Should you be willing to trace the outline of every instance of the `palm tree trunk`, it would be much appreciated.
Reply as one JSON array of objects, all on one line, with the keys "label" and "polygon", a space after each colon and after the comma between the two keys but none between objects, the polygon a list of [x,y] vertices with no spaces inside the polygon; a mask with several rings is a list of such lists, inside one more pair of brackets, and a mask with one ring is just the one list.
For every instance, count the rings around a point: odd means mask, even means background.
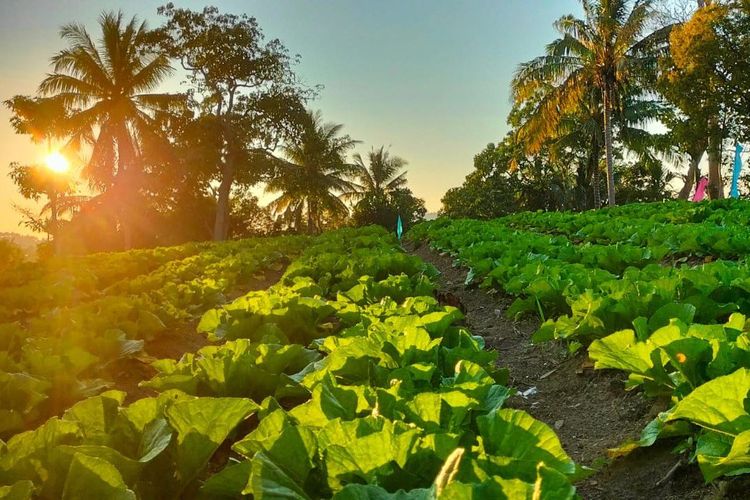
[{"label": "palm tree trunk", "polygon": [[593,206],[592,208],[596,209],[601,208],[601,196],[600,189],[599,168],[598,164],[599,163],[595,164],[592,172]]},{"label": "palm tree trunk", "polygon": [[226,163],[222,171],[222,179],[218,190],[216,218],[215,219],[213,238],[214,241],[223,241],[227,238],[229,221],[229,201],[231,189],[234,178],[234,168],[230,163]]},{"label": "palm tree trunk", "polygon": [[605,157],[607,172],[608,206],[615,206],[616,202],[615,197],[614,174],[613,167],[613,139],[611,117],[611,93],[609,87],[605,85],[604,96],[604,128],[605,150]]},{"label": "palm tree trunk", "polygon": [[699,164],[703,156],[704,151],[697,152],[697,149],[689,153],[690,158],[689,167],[684,186],[680,191],[678,195],[678,199],[685,200],[689,199],[690,194],[699,177]]},{"label": "palm tree trunk", "polygon": [[709,182],[708,187],[709,195],[712,200],[724,198],[723,187],[723,181],[721,177],[722,141],[721,133],[715,131],[709,135],[708,156],[708,160]]},{"label": "palm tree trunk", "polygon": [[592,188],[592,198],[593,206],[589,206],[587,199],[585,202],[585,208],[600,208],[601,204],[599,177],[599,166],[601,151],[600,144],[595,136],[592,140],[591,148],[587,163],[587,182]]},{"label": "palm tree trunk", "polygon": [[295,211],[293,215],[294,230],[297,234],[302,232],[302,213],[303,207],[304,206],[300,205],[299,209]]},{"label": "palm tree trunk", "polygon": [[49,235],[51,233],[53,250],[54,254],[59,254],[60,248],[58,225],[58,193],[56,188],[53,188],[50,194],[50,223],[51,225]]},{"label": "palm tree trunk", "polygon": [[314,234],[314,202],[308,198],[307,205],[307,234]]},{"label": "palm tree trunk", "polygon": [[129,250],[133,248],[133,228],[132,205],[137,189],[133,178],[136,170],[136,153],[132,138],[126,125],[122,124],[118,133],[117,143],[118,157],[118,168],[113,187],[116,191],[114,199],[118,206],[118,214],[121,233],[122,231],[124,249]]},{"label": "palm tree trunk", "polygon": [[578,210],[584,210],[588,208],[588,188],[590,184],[588,172],[589,168],[589,161],[578,165],[576,173],[576,206]]},{"label": "palm tree trunk", "polygon": [[115,198],[118,205],[117,210],[117,215],[122,236],[124,250],[129,250],[133,248],[133,234],[132,213],[130,199],[130,190],[126,188],[128,187],[127,171],[119,174],[114,187],[115,191]]}]

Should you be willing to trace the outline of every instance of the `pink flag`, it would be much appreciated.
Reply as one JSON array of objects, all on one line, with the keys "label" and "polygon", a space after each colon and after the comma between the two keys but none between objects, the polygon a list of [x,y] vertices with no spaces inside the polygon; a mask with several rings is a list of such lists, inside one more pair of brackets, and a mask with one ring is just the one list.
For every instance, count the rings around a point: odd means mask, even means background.
[{"label": "pink flag", "polygon": [[702,201],[705,196],[706,188],[708,184],[708,179],[704,176],[700,178],[700,179],[693,198],[692,202],[698,202]]}]

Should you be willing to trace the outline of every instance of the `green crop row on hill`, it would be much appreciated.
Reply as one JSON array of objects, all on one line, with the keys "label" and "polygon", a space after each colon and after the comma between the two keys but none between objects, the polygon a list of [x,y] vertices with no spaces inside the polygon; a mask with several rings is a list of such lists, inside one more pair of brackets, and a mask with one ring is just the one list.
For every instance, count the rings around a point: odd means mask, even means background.
[{"label": "green crop row on hill", "polygon": [[460,324],[462,313],[433,299],[433,268],[404,253],[382,229],[340,230],[319,237],[290,265],[280,282],[267,290],[252,292],[204,314],[198,329],[220,343],[183,356],[180,360],[155,361],[158,375],[143,384],[161,392],[123,407],[124,394],[115,391],[89,398],[35,430],[13,436],[0,453],[0,496],[55,498],[75,498],[83,492],[105,498],[239,498],[247,494],[257,498],[417,499],[444,498],[575,498],[574,480],[587,474],[565,452],[553,430],[522,411],[502,407],[513,391],[507,387],[507,370],[495,368],[496,353],[484,349],[484,343]]},{"label": "green crop row on hill", "polygon": [[[652,445],[659,437],[684,437],[686,446],[708,480],[750,472],[750,321],[750,266],[746,259],[749,230],[734,223],[750,220],[750,203],[730,201],[705,204],[669,203],[635,205],[580,214],[558,213],[525,213],[491,221],[439,220],[418,226],[408,234],[415,241],[427,241],[434,249],[454,255],[458,264],[468,267],[467,282],[498,289],[516,298],[507,315],[538,314],[543,323],[531,340],[537,342],[563,338],[574,349],[591,342],[588,352],[596,367],[622,370],[629,374],[628,389],[641,388],[647,395],[668,397],[673,404],[644,430],[640,440],[624,444],[614,453],[626,453],[636,447]],[[740,257],[736,260],[725,260],[721,257]]]},{"label": "green crop row on hill", "polygon": [[[143,349],[144,341],[186,324],[205,310],[225,301],[224,293],[272,267],[280,269],[283,261],[299,253],[307,239],[302,237],[245,240],[214,245],[194,244],[176,248],[109,254],[110,264],[106,265],[107,253],[50,264],[48,270],[29,285],[0,288],[0,296],[9,298],[6,304],[34,303],[34,296],[43,296],[44,307],[29,307],[16,311],[0,323],[0,437],[7,437],[60,411],[79,399],[99,392],[110,384],[107,368],[112,361],[137,355]],[[129,277],[122,273],[123,268],[133,274]]]},{"label": "green crop row on hill", "polygon": [[618,243],[658,249],[658,253],[664,253],[675,259],[686,256],[711,256],[717,258],[733,259],[742,258],[750,252],[750,212],[747,208],[747,202],[730,199],[701,204],[677,201],[648,204],[633,204],[582,213],[561,213],[525,212],[498,219],[505,226],[550,234],[564,235],[578,243],[594,243],[607,244]]}]

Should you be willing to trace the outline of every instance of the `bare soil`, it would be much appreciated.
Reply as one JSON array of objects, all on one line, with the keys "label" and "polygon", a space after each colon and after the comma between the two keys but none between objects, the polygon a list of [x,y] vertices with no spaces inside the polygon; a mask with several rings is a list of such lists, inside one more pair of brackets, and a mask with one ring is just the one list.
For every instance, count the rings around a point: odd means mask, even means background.
[{"label": "bare soil", "polygon": [[438,282],[440,300],[463,309],[466,324],[474,334],[483,336],[488,347],[499,351],[498,365],[510,368],[511,385],[520,392],[509,400],[508,406],[524,410],[555,429],[565,449],[578,464],[597,469],[596,473],[577,484],[578,493],[585,499],[671,499],[750,498],[750,483],[746,480],[725,481],[706,486],[697,465],[680,462],[680,456],[671,453],[677,442],[666,440],[618,459],[608,459],[607,450],[639,436],[642,428],[660,412],[666,409],[667,402],[649,399],[637,391],[624,391],[625,374],[615,371],[594,371],[585,348],[571,356],[563,345],[553,342],[532,346],[530,338],[539,325],[537,318],[515,321],[506,318],[505,311],[513,300],[501,294],[464,286],[467,269],[455,266],[452,257],[432,251],[425,245],[409,247],[411,251],[436,267],[441,273]]}]

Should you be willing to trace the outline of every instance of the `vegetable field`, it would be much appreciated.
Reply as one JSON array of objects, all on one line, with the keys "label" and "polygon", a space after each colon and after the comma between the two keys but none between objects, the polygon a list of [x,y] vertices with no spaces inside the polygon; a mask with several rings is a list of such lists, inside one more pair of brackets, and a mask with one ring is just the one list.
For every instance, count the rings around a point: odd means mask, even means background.
[{"label": "vegetable field", "polygon": [[618,445],[606,450],[611,458],[637,454],[648,459],[649,449],[665,441],[673,448],[675,465],[666,478],[654,477],[653,481],[668,481],[678,468],[698,467],[705,481],[714,483],[721,494],[750,471],[750,321],[750,265],[747,260],[750,248],[750,204],[731,200],[706,204],[670,203],[631,205],[584,213],[523,213],[489,221],[463,220],[439,220],[418,226],[410,232],[410,238],[453,258],[455,267],[463,270],[465,289],[475,286],[511,299],[503,313],[509,319],[538,318],[531,340],[539,346],[552,341],[567,347],[569,357],[577,358],[583,372],[589,358],[597,370],[615,370],[615,378],[627,378],[623,388],[651,399],[656,412],[637,436],[623,436]]},{"label": "vegetable field", "polygon": [[[0,278],[0,499],[142,498],[456,499],[471,498],[542,499],[636,497],[699,498],[709,494],[741,499],[750,465],[750,269],[748,264],[750,204],[731,201],[699,205],[679,203],[633,205],[584,213],[525,213],[491,221],[439,220],[416,226],[407,234],[409,252],[381,228],[344,229],[313,237],[281,237],[64,258],[16,269]],[[666,475],[652,457],[669,462]],[[611,403],[616,415],[598,411]]]},{"label": "vegetable field", "polygon": [[[379,228],[335,231],[315,238],[286,237],[92,256],[20,269],[2,279],[3,308],[0,468],[0,498],[341,498],[575,498],[574,482],[591,473],[571,460],[551,427],[506,403],[513,393],[498,355],[463,325],[461,310],[436,300],[435,268],[401,250],[394,238]],[[115,362],[141,362],[152,341],[177,329],[187,336],[204,336],[207,346],[179,357],[153,360],[154,375],[139,385],[154,394],[134,399],[121,390],[110,368]],[[235,293],[255,278],[287,266],[278,282],[264,290]]]}]

